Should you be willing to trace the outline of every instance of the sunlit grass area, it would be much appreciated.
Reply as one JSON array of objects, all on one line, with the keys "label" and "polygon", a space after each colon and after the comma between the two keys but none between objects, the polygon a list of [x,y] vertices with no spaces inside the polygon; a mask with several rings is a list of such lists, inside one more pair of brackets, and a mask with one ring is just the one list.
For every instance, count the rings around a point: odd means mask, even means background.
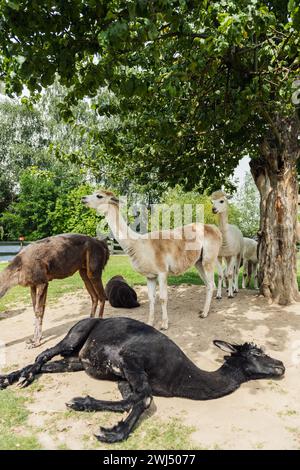
[{"label": "sunlit grass area", "polygon": [[[127,281],[131,285],[146,285],[146,279],[132,269],[130,262],[128,257],[123,255],[113,255],[110,258],[103,274],[103,279],[104,285],[113,275],[121,274]],[[72,276],[62,280],[53,280],[49,285],[48,301],[55,300],[62,295],[65,294],[77,291],[84,288],[83,282],[78,272]],[[26,303],[30,302],[30,290],[22,287],[15,287],[8,292],[6,296],[0,299],[0,312],[5,310],[8,307],[20,302]],[[200,284],[202,283],[195,268],[192,268],[183,275],[178,277],[172,276],[169,277],[169,285],[178,285],[183,283],[196,284]],[[0,272],[7,266],[7,263],[0,263]]]},{"label": "sunlit grass area", "polygon": [[[124,255],[113,255],[110,258],[103,274],[103,280],[105,284],[113,275],[122,274],[130,285],[146,285],[146,279],[135,271],[132,268],[129,258]],[[49,285],[48,301],[55,300],[61,296],[61,295],[77,291],[84,288],[83,282],[79,274],[76,272],[74,276],[61,280],[53,280]],[[0,312],[17,303],[26,303],[30,302],[30,290],[22,287],[15,287],[8,292],[6,296],[0,299]],[[169,276],[168,281],[168,285],[193,284],[199,285],[203,283],[198,274],[197,270],[193,267],[181,276]],[[300,260],[298,260],[298,284],[300,287]],[[7,266],[7,263],[0,263],[0,272]],[[240,272],[240,286],[242,277]],[[215,280],[217,283],[217,275],[215,275]]]},{"label": "sunlit grass area", "polygon": [[[167,449],[172,450],[189,449],[189,450],[201,448],[193,442],[192,433],[196,430],[192,427],[184,425],[178,417],[166,420],[162,420],[156,416],[150,416],[142,421],[126,441],[111,445],[98,442],[91,430],[97,430],[100,425],[106,426],[108,422],[116,422],[118,415],[111,413],[81,413],[70,411],[64,413],[47,411],[43,412],[43,424],[38,427],[28,424],[29,411],[26,404],[32,400],[32,389],[34,385],[25,390],[4,390],[0,392],[0,450],[34,450],[43,448],[39,437],[47,435],[52,448],[68,450],[68,431],[74,420],[82,422],[82,429],[85,429],[81,437],[81,448],[88,449],[125,450],[140,449]],[[87,434],[86,429],[90,429]]]},{"label": "sunlit grass area", "polygon": [[0,392],[0,450],[19,450],[17,449],[27,450],[39,449],[40,445],[37,439],[30,429],[27,428],[26,433],[24,427],[26,423],[29,412],[25,406],[26,398],[9,390],[4,390]]}]

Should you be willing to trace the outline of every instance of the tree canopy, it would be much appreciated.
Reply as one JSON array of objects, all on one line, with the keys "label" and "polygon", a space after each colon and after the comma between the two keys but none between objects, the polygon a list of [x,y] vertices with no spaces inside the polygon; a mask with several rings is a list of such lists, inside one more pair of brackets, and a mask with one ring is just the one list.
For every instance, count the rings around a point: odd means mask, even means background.
[{"label": "tree canopy", "polygon": [[294,106],[291,100],[294,80],[299,72],[300,13],[298,1],[224,0],[220,1],[166,0],[151,1],[141,0],[123,0],[9,1],[1,0],[0,5],[0,57],[2,76],[10,93],[20,93],[24,84],[34,93],[54,82],[57,73],[61,83],[69,88],[62,111],[65,119],[72,119],[72,105],[85,97],[95,97],[102,86],[113,93],[95,102],[94,106],[101,115],[118,116],[114,126],[97,130],[86,127],[91,144],[101,142],[103,151],[98,157],[98,162],[110,160],[124,178],[133,179],[147,185],[150,177],[152,186],[168,182],[172,185],[179,183],[187,188],[217,186],[226,182],[240,158],[247,153],[255,157],[259,152],[258,146],[265,131],[269,128],[277,135],[276,114],[287,116],[294,114]]},{"label": "tree canopy", "polygon": [[[300,155],[299,136],[300,86],[299,82],[300,8],[298,0],[91,0],[0,0],[0,79],[5,82],[7,94],[21,93],[25,84],[34,97],[38,98],[43,89],[57,80],[69,90],[60,104],[60,114],[65,120],[75,123],[84,139],[86,152],[71,152],[70,158],[97,169],[99,174],[108,169],[114,181],[126,191],[133,183],[160,194],[167,187],[179,184],[186,190],[209,190],[231,185],[229,178],[242,155],[249,154],[251,171],[260,194],[259,258],[260,262],[259,281],[263,295],[280,303],[288,303],[298,298],[295,239],[297,212],[297,161]],[[99,116],[92,126],[73,117],[77,102],[89,102]],[[106,116],[104,125],[98,124]]]}]

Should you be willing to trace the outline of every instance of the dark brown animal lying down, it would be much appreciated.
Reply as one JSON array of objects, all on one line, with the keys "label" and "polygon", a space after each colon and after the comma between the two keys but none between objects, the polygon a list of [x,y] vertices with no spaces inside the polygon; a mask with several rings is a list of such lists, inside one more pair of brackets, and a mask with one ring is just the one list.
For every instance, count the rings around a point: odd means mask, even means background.
[{"label": "dark brown animal lying down", "polygon": [[92,299],[91,317],[95,316],[98,303],[100,301],[99,317],[102,317],[106,298],[101,278],[103,270],[109,258],[109,251],[106,243],[88,236],[77,234],[63,234],[46,238],[27,246],[14,258],[0,275],[0,299],[12,287],[18,285],[31,288],[32,303],[36,318],[35,323],[34,336],[31,342],[32,347],[39,346],[42,335],[42,322],[45,309],[48,285],[49,281],[56,279],[63,279],[72,275],[78,270]]},{"label": "dark brown animal lying down", "polygon": [[116,308],[134,308],[140,306],[139,302],[137,300],[137,295],[133,288],[129,286],[125,280],[120,274],[111,278],[106,285],[105,291],[106,297],[111,305]]}]

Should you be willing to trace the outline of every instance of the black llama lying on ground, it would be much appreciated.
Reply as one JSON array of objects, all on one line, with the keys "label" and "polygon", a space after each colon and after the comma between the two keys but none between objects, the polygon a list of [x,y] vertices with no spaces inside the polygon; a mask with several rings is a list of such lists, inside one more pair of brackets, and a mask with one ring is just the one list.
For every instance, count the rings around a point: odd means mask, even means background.
[{"label": "black llama lying on ground", "polygon": [[124,278],[120,274],[111,278],[106,285],[105,290],[106,296],[108,300],[112,307],[119,308],[133,308],[141,306],[137,300],[137,295],[134,289],[128,285]]},{"label": "black llama lying on ground", "polygon": [[[142,414],[150,405],[153,395],[169,397],[184,397],[196,400],[206,400],[221,397],[234,391],[244,382],[255,379],[281,377],[285,371],[283,363],[268,356],[260,349],[253,344],[234,345],[223,341],[213,341],[216,346],[230,354],[224,357],[225,361],[221,368],[213,372],[204,371],[195,366],[176,344],[163,334],[149,325],[129,318],[86,318],[75,324],[63,340],[53,347],[43,352],[36,358],[35,363],[7,375],[0,376],[0,390],[18,381],[21,387],[27,386],[34,380],[36,375],[41,373],[68,372],[84,370],[93,378],[118,381],[119,389],[124,399],[115,402],[99,400],[88,396],[74,398],[66,405],[74,410],[85,411],[113,411],[120,412],[129,411],[128,417],[111,428],[101,428],[97,437],[100,441],[112,443],[126,439]],[[48,362],[56,355],[64,356],[62,360]]]}]

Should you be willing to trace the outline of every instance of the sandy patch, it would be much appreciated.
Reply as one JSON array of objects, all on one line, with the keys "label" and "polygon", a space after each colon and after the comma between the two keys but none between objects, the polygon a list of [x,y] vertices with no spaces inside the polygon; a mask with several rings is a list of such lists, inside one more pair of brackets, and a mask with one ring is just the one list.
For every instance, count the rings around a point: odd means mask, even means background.
[{"label": "sandy patch", "polygon": [[[242,291],[233,299],[214,300],[209,316],[205,319],[199,318],[198,313],[204,301],[205,287],[184,285],[176,287],[169,287],[169,312],[170,326],[167,333],[199,367],[209,370],[217,369],[222,362],[222,352],[212,345],[212,339],[221,339],[236,342],[252,341],[264,346],[269,354],[283,361],[287,369],[285,378],[280,381],[255,381],[242,385],[240,389],[231,395],[217,400],[201,402],[175,398],[154,398],[152,413],[165,420],[178,416],[184,424],[195,426],[196,431],[192,437],[198,447],[230,449],[300,449],[300,304],[295,304],[288,307],[269,306],[262,297],[258,297],[254,291]],[[82,448],[88,444],[80,439],[83,434],[92,436],[97,430],[98,415],[92,414],[88,423],[83,424],[75,418],[64,422],[63,417],[66,411],[65,402],[75,396],[89,395],[105,399],[118,399],[119,395],[115,383],[93,380],[83,372],[69,374],[44,375],[38,381],[40,388],[34,391],[30,405],[31,414],[30,423],[41,429],[40,440],[44,448],[56,448],[59,442],[71,448]],[[88,295],[83,291],[75,295],[66,295],[47,306],[44,324],[44,342],[40,348],[32,350],[25,348],[25,342],[33,333],[33,313],[30,305],[18,306],[2,316],[0,338],[6,345],[6,367],[22,366],[32,362],[39,352],[57,343],[75,322],[88,315],[90,306]],[[148,313],[146,287],[137,287],[142,306],[134,310],[118,310],[106,305],[105,316],[126,316],[146,321]],[[44,429],[48,413],[61,416],[60,422],[61,431],[55,440]],[[160,309],[157,305],[156,326],[160,327]]]}]

